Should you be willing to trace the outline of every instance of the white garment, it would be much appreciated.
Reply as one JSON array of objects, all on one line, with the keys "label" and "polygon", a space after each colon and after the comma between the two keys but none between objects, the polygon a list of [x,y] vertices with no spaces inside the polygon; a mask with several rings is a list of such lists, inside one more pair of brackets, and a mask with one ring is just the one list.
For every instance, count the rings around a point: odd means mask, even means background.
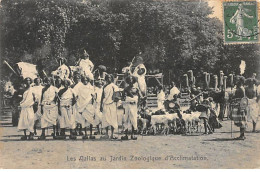
[{"label": "white garment", "polygon": [[89,83],[86,85],[85,85],[81,83],[79,84],[78,84],[74,87],[74,91],[78,98],[75,106],[76,110],[76,121],[81,124],[84,129],[87,125],[95,123],[94,122],[94,108],[92,102],[92,95],[94,95],[94,87]]},{"label": "white garment", "polygon": [[95,89],[96,101],[98,103],[102,102],[101,101],[103,89],[98,87],[93,88]]},{"label": "white garment", "polygon": [[76,116],[74,108],[72,105],[73,94],[74,96],[75,94],[73,90],[74,89],[68,88],[63,94],[60,98],[60,106],[61,116],[59,118],[60,128],[64,128],[75,129],[76,127]]},{"label": "white garment", "polygon": [[132,130],[132,125],[134,128],[134,130],[137,130],[137,119],[138,113],[137,115],[138,111],[137,106],[138,100],[138,96],[134,96],[133,98],[127,96],[125,102],[124,106],[125,110],[125,118],[124,125],[125,129]]},{"label": "white garment", "polygon": [[114,92],[115,92],[119,90],[118,86],[117,86],[113,83],[111,83],[105,87],[104,90],[104,96],[103,103],[105,104],[109,104],[113,103],[113,96]]},{"label": "white garment", "polygon": [[258,85],[256,89],[257,91],[257,96],[260,96],[260,85]]},{"label": "white garment", "polygon": [[248,99],[248,106],[247,117],[247,121],[249,122],[253,122],[251,121],[256,122],[257,122],[260,114],[259,113],[259,107],[260,107],[258,103],[257,104],[256,99]]},{"label": "white garment", "polygon": [[100,107],[102,95],[103,89],[98,87],[95,87],[94,92],[95,92],[96,100],[94,103],[94,111],[95,117],[94,124],[92,125],[97,125],[101,123],[102,121],[102,112],[100,111]]},{"label": "white garment", "polygon": [[39,102],[40,102],[42,93],[43,86],[41,85],[37,86],[33,86],[32,89],[32,90],[35,95],[36,101]]},{"label": "white garment", "polygon": [[[145,79],[146,71],[146,66],[145,68],[144,64],[140,64],[134,69],[134,73],[133,71],[132,75],[138,78],[138,82],[136,83],[138,83],[138,87],[143,94],[146,94],[147,87]],[[144,73],[141,75],[138,74],[139,69],[144,69]]]},{"label": "white garment", "polygon": [[43,86],[41,85],[37,86],[33,86],[32,89],[33,94],[34,92],[35,97],[35,101],[38,102],[38,108],[36,113],[35,114],[35,120],[41,119],[40,118],[42,114],[41,113],[41,108],[40,104],[42,93]]},{"label": "white garment", "polygon": [[115,103],[112,98],[113,96],[114,90],[115,92],[118,88],[115,84],[111,83],[105,87],[104,90],[103,107],[102,127],[113,126],[115,129],[118,128],[117,116],[116,112],[116,108],[117,108]]},{"label": "white garment", "polygon": [[54,101],[55,96],[58,92],[58,89],[56,87],[52,86],[51,86],[44,92],[42,102],[41,104],[43,105],[43,114],[41,120],[41,128],[46,128],[51,126],[56,125],[57,120],[58,116],[58,107]]},{"label": "white garment", "polygon": [[81,59],[79,65],[79,66],[82,70],[83,74],[87,74],[86,75],[92,72],[92,71],[94,67],[93,63],[88,59]]},{"label": "white garment", "polygon": [[[76,123],[77,123],[81,124],[84,129],[86,126],[86,120],[83,118],[82,113],[81,115],[78,111],[78,106],[77,108],[78,101],[74,106],[74,111],[76,115],[76,119],[75,117]],[[84,83],[80,82],[78,83],[74,86],[73,90],[75,94],[76,97],[77,95],[77,102],[78,100],[78,94],[80,94],[80,89],[83,84]]]},{"label": "white garment", "polygon": [[157,95],[157,99],[158,109],[164,109],[164,107],[165,93],[163,91],[159,91],[161,92]]},{"label": "white garment", "polygon": [[32,90],[32,88],[29,88],[29,89],[25,91],[23,95],[23,99],[20,104],[21,108],[20,116],[18,124],[18,129],[21,130],[27,129],[30,132],[34,132],[34,112],[33,110],[34,98]]},{"label": "white garment", "polygon": [[169,100],[173,99],[174,95],[178,95],[180,93],[179,89],[175,86],[170,90],[170,94],[168,96],[168,100]]}]

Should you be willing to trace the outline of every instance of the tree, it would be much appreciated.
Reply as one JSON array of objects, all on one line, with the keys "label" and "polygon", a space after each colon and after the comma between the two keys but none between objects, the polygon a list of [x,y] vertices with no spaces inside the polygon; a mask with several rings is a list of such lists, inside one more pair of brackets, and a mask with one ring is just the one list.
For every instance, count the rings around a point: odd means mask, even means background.
[{"label": "tree", "polygon": [[226,75],[232,72],[239,73],[239,65],[241,60],[245,60],[247,65],[245,76],[249,76],[256,71],[260,76],[259,69],[259,45],[225,45],[223,41],[223,23],[216,18],[210,18],[209,16],[212,12],[212,8],[208,6],[208,2],[190,1],[136,0],[94,0],[90,1],[76,0],[23,0],[25,1],[15,0],[12,1],[4,0],[1,3],[0,13],[3,20],[1,24],[1,58],[11,63],[12,65],[20,61],[25,61],[37,64],[41,62],[48,73],[57,68],[58,64],[56,59],[60,57],[65,57],[68,61],[68,65],[74,65],[79,57],[83,55],[84,48],[90,54],[90,58],[96,66],[102,64],[109,67],[109,72],[118,72],[130,62],[136,55],[141,54],[148,69],[160,69],[166,76],[170,75],[170,80],[179,81],[182,75],[191,69],[197,77],[205,71],[218,74],[221,69]]}]

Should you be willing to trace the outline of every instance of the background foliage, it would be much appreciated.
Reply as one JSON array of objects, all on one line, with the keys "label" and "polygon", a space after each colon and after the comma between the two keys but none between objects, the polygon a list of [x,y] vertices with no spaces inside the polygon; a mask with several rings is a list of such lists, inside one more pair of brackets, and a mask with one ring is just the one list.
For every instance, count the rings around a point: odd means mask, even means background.
[{"label": "background foliage", "polygon": [[[223,27],[221,22],[216,18],[210,18],[209,16],[212,12],[212,8],[208,6],[207,2],[201,2],[144,0],[95,0],[91,1],[73,0],[2,0],[0,10],[1,20],[1,59],[7,61],[12,65],[20,61],[30,62],[36,64],[42,63],[46,71],[50,72],[59,66],[56,59],[61,56],[67,59],[69,65],[74,65],[79,57],[83,55],[84,48],[90,54],[90,58],[96,66],[102,64],[108,67],[111,72],[118,72],[132,60],[137,54],[142,53],[146,65],[149,70],[159,69],[166,77],[165,81],[167,82],[171,80],[178,81],[182,75],[192,68],[194,75],[199,76],[205,71],[212,73],[219,73],[219,70],[223,70],[225,74],[234,73],[239,74],[239,65],[241,60],[245,60],[247,65],[245,76],[251,76],[254,71],[260,76],[259,68],[260,64],[259,59],[260,51],[258,45],[223,45]],[[8,70],[2,70],[2,77],[7,75]],[[2,64],[1,69],[7,68]]]}]

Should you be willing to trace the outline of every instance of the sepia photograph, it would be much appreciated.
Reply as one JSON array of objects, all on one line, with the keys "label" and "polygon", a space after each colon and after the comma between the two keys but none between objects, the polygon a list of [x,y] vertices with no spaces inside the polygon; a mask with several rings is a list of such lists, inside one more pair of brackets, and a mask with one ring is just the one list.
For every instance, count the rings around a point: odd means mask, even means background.
[{"label": "sepia photograph", "polygon": [[260,169],[260,124],[258,124],[260,113],[260,47],[259,28],[260,0],[255,0],[0,0],[0,159],[0,169]]}]

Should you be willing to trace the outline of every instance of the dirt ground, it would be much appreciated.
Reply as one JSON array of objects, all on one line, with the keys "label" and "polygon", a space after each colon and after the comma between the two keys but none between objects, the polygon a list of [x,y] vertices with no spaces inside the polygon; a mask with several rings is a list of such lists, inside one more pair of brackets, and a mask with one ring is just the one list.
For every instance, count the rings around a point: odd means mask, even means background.
[{"label": "dirt ground", "polygon": [[[191,136],[173,135],[163,136],[165,135],[149,136],[138,136],[138,140],[120,141],[113,141],[89,140],[83,141],[79,135],[76,141],[70,140],[54,140],[49,136],[46,141],[40,141],[36,140],[30,141],[21,141],[20,138],[23,132],[18,132],[16,127],[5,125],[0,128],[0,168],[92,168],[139,168],[143,169],[150,168],[240,168],[260,168],[260,133],[251,133],[252,125],[249,124],[246,135],[246,140],[242,141],[236,141],[231,138],[231,134],[230,121],[224,121],[222,128],[217,130],[213,135],[202,135],[202,133],[196,133]],[[238,128],[233,125],[233,137],[239,136]],[[260,131],[260,123],[256,128]],[[39,136],[41,131],[37,130]],[[52,132],[49,129],[48,134]],[[97,138],[101,137],[98,134]]]}]

